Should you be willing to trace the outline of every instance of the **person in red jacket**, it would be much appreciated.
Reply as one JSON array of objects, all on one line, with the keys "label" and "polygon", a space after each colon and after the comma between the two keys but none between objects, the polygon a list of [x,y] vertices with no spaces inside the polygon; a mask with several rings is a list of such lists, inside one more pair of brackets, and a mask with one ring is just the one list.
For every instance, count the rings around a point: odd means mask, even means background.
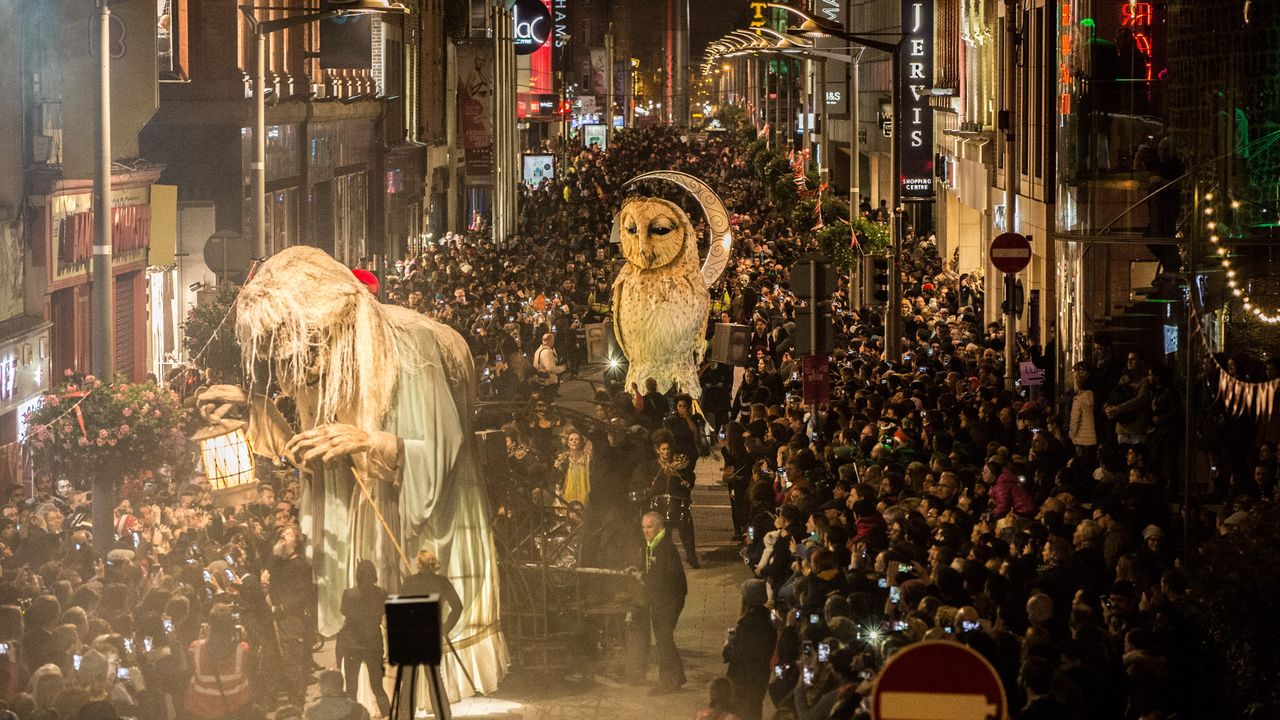
[{"label": "person in red jacket", "polygon": [[856,532],[851,542],[864,545],[869,554],[873,555],[887,548],[889,544],[887,524],[882,515],[877,511],[875,503],[867,498],[853,502],[853,512],[856,519]]},{"label": "person in red jacket", "polygon": [[999,519],[1012,512],[1023,517],[1031,517],[1035,515],[1036,507],[1033,497],[1025,488],[1021,479],[1026,477],[1015,474],[1013,465],[1006,465],[1001,472],[992,486],[989,493],[993,517]]}]

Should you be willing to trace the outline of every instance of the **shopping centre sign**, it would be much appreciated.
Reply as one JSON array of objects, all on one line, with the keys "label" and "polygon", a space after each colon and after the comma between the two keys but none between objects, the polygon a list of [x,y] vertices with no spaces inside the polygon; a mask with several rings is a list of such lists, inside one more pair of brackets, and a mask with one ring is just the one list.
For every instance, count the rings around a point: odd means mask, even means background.
[{"label": "shopping centre sign", "polygon": [[897,111],[902,128],[894,128],[894,132],[903,132],[900,145],[902,157],[900,163],[901,196],[907,200],[924,200],[933,198],[933,117],[930,101],[934,70],[933,55],[934,29],[933,2],[929,0],[903,0],[902,13],[905,35],[900,56],[903,107]]}]

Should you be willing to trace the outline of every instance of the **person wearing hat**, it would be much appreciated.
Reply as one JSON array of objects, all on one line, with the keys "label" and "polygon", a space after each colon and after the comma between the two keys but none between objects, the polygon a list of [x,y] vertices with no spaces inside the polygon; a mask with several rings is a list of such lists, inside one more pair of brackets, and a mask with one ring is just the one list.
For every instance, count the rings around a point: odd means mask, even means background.
[{"label": "person wearing hat", "polygon": [[771,661],[775,645],[776,633],[767,606],[767,587],[763,580],[749,579],[741,585],[742,608],[740,617],[729,633],[723,652],[724,661],[728,664],[727,675],[733,687],[732,711],[744,720],[759,720],[762,716],[762,706],[769,679]]}]

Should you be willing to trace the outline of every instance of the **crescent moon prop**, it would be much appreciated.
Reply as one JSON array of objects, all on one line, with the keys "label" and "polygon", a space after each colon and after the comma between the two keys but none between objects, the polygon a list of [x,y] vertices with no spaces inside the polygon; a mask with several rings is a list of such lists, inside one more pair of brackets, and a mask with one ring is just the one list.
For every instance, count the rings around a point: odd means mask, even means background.
[{"label": "crescent moon prop", "polygon": [[732,250],[733,236],[728,213],[721,199],[706,183],[695,177],[679,171],[652,171],[635,177],[625,183],[624,188],[644,180],[666,180],[690,192],[698,202],[707,218],[711,233],[708,252],[701,270],[704,287],[710,288],[718,281],[725,269]]}]

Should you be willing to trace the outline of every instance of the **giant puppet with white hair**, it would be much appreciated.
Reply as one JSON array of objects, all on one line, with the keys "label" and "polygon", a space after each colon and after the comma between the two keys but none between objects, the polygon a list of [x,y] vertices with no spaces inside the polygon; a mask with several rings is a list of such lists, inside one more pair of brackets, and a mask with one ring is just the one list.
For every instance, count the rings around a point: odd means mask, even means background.
[{"label": "giant puppet with white hair", "polygon": [[319,249],[292,246],[268,259],[241,291],[236,306],[236,331],[251,384],[265,386],[273,382],[296,401],[300,427],[296,434],[268,400],[233,386],[215,386],[201,393],[199,403],[216,414],[237,405],[249,404],[249,434],[258,455],[293,457],[305,470],[300,512],[319,589],[319,631],[331,636],[341,628],[340,600],[344,589],[353,586],[356,564],[365,558],[374,562],[385,587],[398,588],[403,555],[427,548],[439,558],[441,573],[457,587],[463,606],[460,620],[449,635],[455,653],[445,652],[444,680],[450,699],[494,691],[505,670],[508,654],[499,628],[497,571],[488,519],[486,492],[477,471],[471,425],[475,393],[475,366],[465,341],[456,331],[409,309],[381,304],[344,266]]}]

